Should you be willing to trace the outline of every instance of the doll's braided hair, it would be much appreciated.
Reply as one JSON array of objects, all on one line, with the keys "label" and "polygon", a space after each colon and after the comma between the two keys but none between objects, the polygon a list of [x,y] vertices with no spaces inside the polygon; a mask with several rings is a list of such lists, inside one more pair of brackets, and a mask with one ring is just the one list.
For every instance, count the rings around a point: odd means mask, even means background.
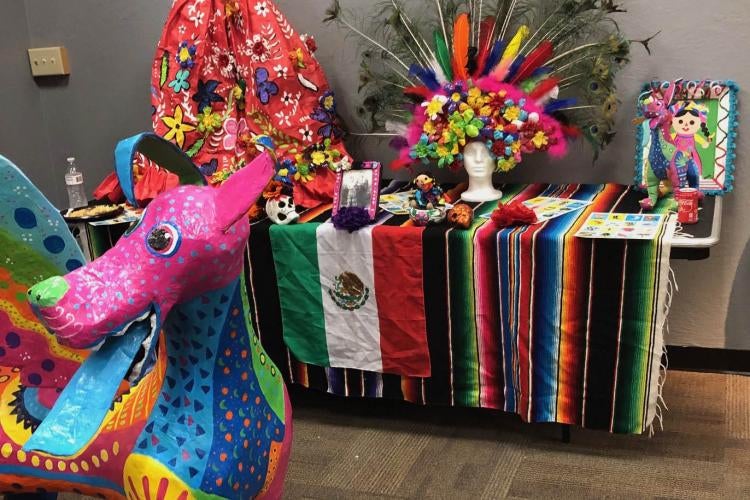
[{"label": "doll's braided hair", "polygon": [[702,122],[701,125],[701,130],[705,137],[710,139],[710,131],[705,123]]}]

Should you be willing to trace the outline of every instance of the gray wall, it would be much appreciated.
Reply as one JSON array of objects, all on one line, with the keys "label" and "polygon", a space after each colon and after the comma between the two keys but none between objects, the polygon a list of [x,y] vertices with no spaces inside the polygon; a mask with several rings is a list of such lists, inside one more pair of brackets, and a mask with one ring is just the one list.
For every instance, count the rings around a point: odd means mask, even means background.
[{"label": "gray wall", "polygon": [[31,78],[26,50],[29,46],[29,36],[26,7],[23,1],[13,0],[0,4],[0,88],[3,94],[2,105],[3,110],[0,114],[0,153],[22,167],[31,180],[43,189],[51,199],[58,200],[63,193],[64,187],[57,186],[51,181],[49,169],[50,163],[49,142],[39,90]]},{"label": "gray wall", "polygon": [[[148,84],[153,49],[170,4],[169,0],[57,0],[5,0],[0,7],[0,86],[4,91],[4,109],[0,116],[0,150],[23,166],[36,183],[57,202],[63,201],[62,170],[65,156],[75,153],[86,172],[89,189],[112,169],[112,149],[117,139],[150,126]],[[631,65],[618,77],[623,106],[619,114],[619,134],[594,167],[587,147],[578,145],[566,159],[552,162],[542,157],[532,158],[502,180],[565,182],[631,182],[635,139],[631,122],[634,99],[641,82],[656,78],[732,78],[743,87],[750,87],[750,66],[746,64],[750,37],[750,3],[733,0],[624,0],[629,12],[619,17],[620,26],[632,38],[642,38],[662,29],[661,35],[652,42],[654,56],[649,57],[635,46]],[[735,192],[726,198],[722,239],[707,261],[674,263],[680,288],[671,312],[669,344],[750,349],[750,332],[747,318],[750,269],[750,226],[745,218],[750,211],[750,178],[745,144],[750,134],[750,121],[745,119],[740,128]],[[319,45],[318,56],[338,97],[340,111],[350,128],[357,128],[352,114],[357,102],[356,42],[334,27],[325,27],[320,21],[330,0],[277,0],[298,31],[314,34]],[[66,82],[39,87],[29,76],[24,48],[28,42],[33,46],[60,44],[69,47],[73,73]],[[350,145],[357,157],[387,161],[393,156],[385,144],[369,141]],[[345,7],[366,8],[372,0],[341,0]],[[742,91],[741,100],[747,102],[747,92]]]}]

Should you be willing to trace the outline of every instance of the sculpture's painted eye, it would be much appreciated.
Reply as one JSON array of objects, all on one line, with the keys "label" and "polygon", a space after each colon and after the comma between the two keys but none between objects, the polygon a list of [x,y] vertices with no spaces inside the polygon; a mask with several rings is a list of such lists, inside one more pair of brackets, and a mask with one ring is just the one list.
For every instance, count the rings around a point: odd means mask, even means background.
[{"label": "sculpture's painted eye", "polygon": [[152,254],[164,257],[168,257],[174,254],[179,247],[181,237],[178,228],[170,222],[162,222],[155,225],[149,232],[146,239],[146,243],[149,250]]}]

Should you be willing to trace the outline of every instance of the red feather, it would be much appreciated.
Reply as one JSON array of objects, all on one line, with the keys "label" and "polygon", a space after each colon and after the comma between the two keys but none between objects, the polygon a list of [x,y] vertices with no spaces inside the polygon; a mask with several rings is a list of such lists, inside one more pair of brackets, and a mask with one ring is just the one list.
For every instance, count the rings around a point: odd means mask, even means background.
[{"label": "red feather", "polygon": [[480,37],[478,46],[477,69],[473,76],[478,76],[484,67],[491,48],[494,41],[489,38],[496,20],[493,16],[489,16],[480,22]]},{"label": "red feather", "polygon": [[562,132],[566,136],[575,139],[582,135],[580,128],[570,125],[561,125]]},{"label": "red feather", "polygon": [[528,55],[512,80],[511,83],[521,82],[533,73],[538,68],[551,58],[553,54],[553,46],[551,42],[547,40],[543,41],[531,52]]},{"label": "red feather", "polygon": [[558,78],[552,77],[548,77],[537,84],[535,88],[529,93],[529,97],[534,100],[538,100],[553,89],[559,82]]},{"label": "red feather", "polygon": [[419,97],[425,100],[429,99],[434,93],[424,86],[410,86],[403,89],[403,93],[406,95]]},{"label": "red feather", "polygon": [[453,55],[452,62],[454,77],[457,80],[468,80],[468,75],[467,70],[469,42],[470,31],[469,18],[468,14],[464,12],[458,15],[454,23],[453,42]]}]

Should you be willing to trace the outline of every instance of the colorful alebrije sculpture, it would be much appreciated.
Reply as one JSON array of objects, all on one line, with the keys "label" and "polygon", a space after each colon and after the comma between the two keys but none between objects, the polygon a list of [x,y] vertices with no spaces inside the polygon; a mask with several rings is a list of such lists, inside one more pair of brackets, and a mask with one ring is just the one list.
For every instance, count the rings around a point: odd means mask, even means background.
[{"label": "colorful alebrije sculpture", "polygon": [[[326,21],[334,21],[361,37],[366,45],[361,66],[361,88],[365,97],[359,112],[377,136],[390,135],[397,137],[390,143],[401,152],[391,165],[392,169],[420,163],[456,168],[462,164],[463,147],[470,142],[479,142],[487,147],[499,172],[513,169],[525,155],[543,150],[556,157],[566,151],[566,139],[584,135],[597,153],[612,139],[617,102],[614,81],[615,73],[628,62],[631,41],[623,37],[611,15],[624,10],[612,0],[501,0],[494,2],[463,0],[424,0],[419,7],[410,2],[391,0],[375,14],[366,16],[366,26],[358,28],[335,0],[327,12]],[[648,39],[640,42],[648,49]]]},{"label": "colorful alebrije sculpture", "polygon": [[[292,433],[289,401],[278,370],[264,352],[248,321],[242,273],[244,251],[250,229],[246,213],[273,174],[273,160],[264,152],[219,188],[183,185],[159,195],[112,249],[86,266],[61,217],[15,166],[0,156],[0,428],[0,492],[70,491],[113,498],[160,499],[280,497],[289,456]],[[51,336],[34,317],[35,312],[56,336]],[[123,188],[132,197],[132,185],[125,179]]]}]

